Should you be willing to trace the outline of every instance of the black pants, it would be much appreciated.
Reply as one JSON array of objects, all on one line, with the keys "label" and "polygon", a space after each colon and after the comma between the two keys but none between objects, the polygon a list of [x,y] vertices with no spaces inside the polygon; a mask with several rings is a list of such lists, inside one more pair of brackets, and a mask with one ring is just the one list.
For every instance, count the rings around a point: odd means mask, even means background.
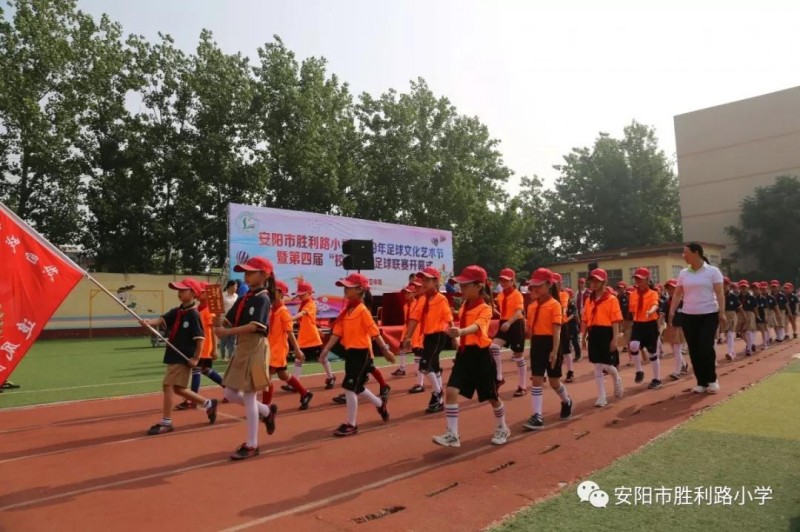
[{"label": "black pants", "polygon": [[568,328],[569,331],[570,341],[573,348],[575,354],[575,358],[580,358],[582,355],[579,336],[579,332],[573,326]]},{"label": "black pants", "polygon": [[719,316],[717,312],[708,314],[696,315],[684,313],[682,327],[685,336],[694,373],[699,386],[707,387],[709,384],[717,381],[715,366],[716,355],[715,350],[715,343],[716,333],[719,323]]}]

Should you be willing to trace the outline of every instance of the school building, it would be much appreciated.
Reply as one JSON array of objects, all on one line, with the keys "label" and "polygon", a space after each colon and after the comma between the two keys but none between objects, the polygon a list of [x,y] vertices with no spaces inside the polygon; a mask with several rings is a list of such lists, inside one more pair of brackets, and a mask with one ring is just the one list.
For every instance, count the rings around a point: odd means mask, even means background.
[{"label": "school building", "polygon": [[[718,242],[725,245],[723,258],[735,251],[735,246],[725,231],[725,226],[738,225],[741,201],[752,194],[757,187],[770,186],[779,175],[800,175],[800,86],[785,90],[682,114],[674,117],[676,141],[680,202],[684,241]],[[746,270],[753,265],[737,264],[737,269]]]},{"label": "school building", "polygon": [[[571,261],[554,263],[546,266],[551,270],[562,275],[564,287],[576,288],[579,277],[586,278],[590,269],[601,268],[608,272],[610,286],[615,286],[619,281],[632,282],[635,270],[641,266],[650,269],[652,280],[656,283],[663,283],[672,278],[676,278],[680,272],[686,265],[682,257],[683,243],[675,243],[656,246],[629,248],[588,253],[575,256]],[[719,266],[725,245],[701,242],[706,256],[713,265]]]}]

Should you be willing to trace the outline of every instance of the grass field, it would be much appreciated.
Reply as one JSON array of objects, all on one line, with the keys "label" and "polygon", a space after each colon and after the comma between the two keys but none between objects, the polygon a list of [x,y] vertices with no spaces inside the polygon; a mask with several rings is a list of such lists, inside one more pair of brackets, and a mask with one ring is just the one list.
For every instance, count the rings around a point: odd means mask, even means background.
[{"label": "grass field", "polygon": [[[590,477],[611,498],[606,508],[595,508],[588,502],[580,502],[575,485],[567,486],[560,495],[524,510],[495,529],[502,532],[536,530],[612,531],[671,530],[756,530],[763,531],[800,530],[800,362],[796,361],[785,370],[693,419],[681,427]],[[615,493],[617,489],[638,487],[643,497],[649,488],[653,489],[651,504],[635,504],[635,493],[630,496],[631,505],[623,504]],[[712,497],[710,506],[704,497],[695,500],[696,487],[725,488],[730,488],[731,505],[724,505],[725,496]],[[692,490],[691,504],[674,505],[675,487],[688,487]],[[756,494],[756,487],[771,488],[771,500],[761,500]],[[657,491],[663,486],[672,493],[668,504],[664,491]]]},{"label": "grass field", "polygon": [[[40,404],[61,401],[119,396],[160,391],[164,368],[162,363],[163,347],[152,348],[147,338],[75,340],[53,340],[37,342],[13,373],[11,380],[22,388],[0,392],[0,408]],[[322,368],[319,363],[304,364],[304,374],[322,373]],[[214,368],[223,373],[227,363],[217,360]],[[344,362],[336,362],[332,364],[334,371],[342,369]],[[386,361],[382,358],[376,358],[376,365],[385,365]],[[212,382],[204,378],[202,386],[215,386]]]}]

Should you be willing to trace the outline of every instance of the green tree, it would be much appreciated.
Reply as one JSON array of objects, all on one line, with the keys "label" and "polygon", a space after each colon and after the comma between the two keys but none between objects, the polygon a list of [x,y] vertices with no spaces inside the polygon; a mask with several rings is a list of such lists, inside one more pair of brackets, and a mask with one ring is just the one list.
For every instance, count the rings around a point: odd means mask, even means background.
[{"label": "green tree", "polygon": [[766,278],[775,278],[785,280],[797,280],[800,255],[797,244],[800,239],[800,223],[795,213],[800,200],[800,179],[795,176],[778,176],[773,185],[756,188],[753,194],[742,200],[738,226],[727,226],[725,230],[733,239],[737,249],[733,256],[737,266],[748,263],[756,265],[757,270],[745,272]]},{"label": "green tree", "polygon": [[602,132],[592,148],[574,148],[570,154],[564,156],[564,164],[555,166],[561,173],[555,184],[555,189],[548,194],[549,216],[554,235],[558,237],[557,252],[561,258],[593,250],[652,245],[680,241],[681,233],[677,180],[669,160],[660,148],[653,128],[634,122],[624,129],[623,138],[617,139]]}]

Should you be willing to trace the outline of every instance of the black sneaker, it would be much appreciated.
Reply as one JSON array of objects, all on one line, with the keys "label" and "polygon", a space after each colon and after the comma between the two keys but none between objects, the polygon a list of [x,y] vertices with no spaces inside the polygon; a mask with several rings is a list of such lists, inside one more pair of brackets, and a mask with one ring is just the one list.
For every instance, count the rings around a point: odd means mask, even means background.
[{"label": "black sneaker", "polygon": [[[5,381],[1,386],[0,384],[0,388],[5,389],[17,389],[21,386],[10,381]],[[797,337],[795,334],[795,338]]]},{"label": "black sneaker", "polygon": [[535,414],[530,417],[528,421],[523,424],[523,427],[529,430],[537,430],[542,429],[544,425],[542,416],[539,414]]},{"label": "black sneaker", "polygon": [[333,433],[334,436],[339,437],[343,437],[352,435],[357,434],[358,430],[356,426],[353,426],[347,423],[342,423]]},{"label": "black sneaker", "polygon": [[391,392],[391,387],[388,385],[384,386],[380,387],[379,395],[383,400],[387,400],[390,390]]},{"label": "black sneaker", "polygon": [[281,386],[281,390],[294,393],[296,391],[290,385],[286,384],[285,384]]},{"label": "black sneaker", "polygon": [[186,400],[185,400],[174,407],[174,410],[179,411],[188,410],[197,408],[197,406],[194,402]]},{"label": "black sneaker", "polygon": [[572,371],[568,371],[565,380],[565,382],[570,383],[574,382],[574,372]]},{"label": "black sneaker", "polygon": [[428,406],[426,409],[426,413],[434,413],[439,412],[443,410],[443,406],[441,402],[441,394],[434,393],[431,394],[431,398]]},{"label": "black sneaker", "polygon": [[152,426],[147,430],[147,435],[157,435],[166,433],[174,431],[174,428],[172,424],[166,425],[159,423]]},{"label": "black sneaker", "polygon": [[334,387],[336,381],[336,377],[334,375],[333,377],[327,378],[325,380],[325,388],[326,390],[331,389]]},{"label": "black sneaker", "polygon": [[265,425],[268,435],[271,435],[275,432],[276,426],[275,420],[278,409],[277,405],[269,405],[270,410],[270,414],[267,416],[263,416],[262,419]]},{"label": "black sneaker", "polygon": [[216,399],[211,399],[209,407],[206,410],[207,414],[210,424],[214,424],[217,418],[217,414],[218,400]]},{"label": "black sneaker", "polygon": [[662,384],[661,380],[653,379],[649,385],[648,384],[648,389],[654,390],[659,388],[663,385]]},{"label": "black sneaker", "polygon": [[237,461],[256,456],[260,453],[258,447],[248,447],[244,442],[241,446],[236,449],[234,453],[230,456],[231,460]]},{"label": "black sneaker", "polygon": [[332,398],[332,402],[342,405],[346,404],[346,398],[345,394],[341,394]]},{"label": "black sneaker", "polygon": [[381,406],[377,407],[376,408],[381,417],[384,422],[388,422],[389,420],[389,413],[387,407],[388,401],[387,399],[383,399]]},{"label": "black sneaker", "polygon": [[514,397],[521,397],[526,395],[527,391],[526,389],[518,386],[516,390],[513,394]]},{"label": "black sneaker", "polygon": [[300,402],[300,406],[299,410],[307,410],[311,401],[313,397],[313,393],[309,391],[306,394],[301,397]]},{"label": "black sneaker", "polygon": [[413,394],[421,393],[424,392],[424,388],[422,385],[416,384],[410,389],[408,393]]},{"label": "black sneaker", "polygon": [[391,376],[400,377],[405,376],[406,374],[406,370],[398,367],[396,370],[391,373]]},{"label": "black sneaker", "polygon": [[644,372],[642,371],[637,371],[635,374],[635,383],[639,383],[643,382],[644,378]]},{"label": "black sneaker", "polygon": [[563,419],[567,419],[571,417],[572,411],[573,402],[571,398],[569,398],[568,402],[564,403],[564,402],[561,403],[561,407],[560,418]]}]

